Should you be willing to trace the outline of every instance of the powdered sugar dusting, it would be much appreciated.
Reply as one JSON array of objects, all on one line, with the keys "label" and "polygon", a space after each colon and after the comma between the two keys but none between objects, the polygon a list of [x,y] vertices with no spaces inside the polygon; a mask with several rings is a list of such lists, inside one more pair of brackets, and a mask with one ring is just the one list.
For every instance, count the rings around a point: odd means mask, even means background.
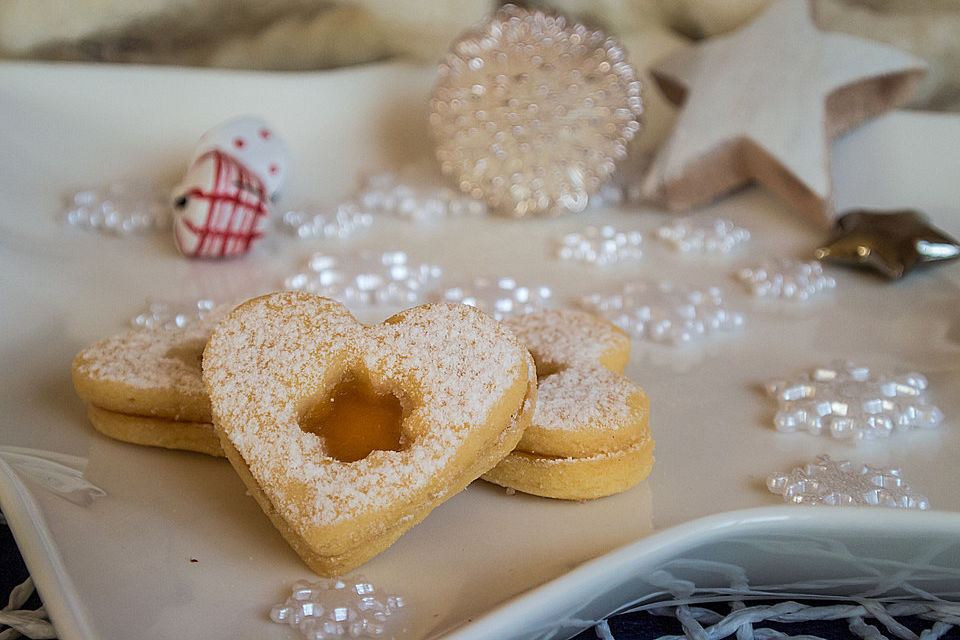
[{"label": "powdered sugar dusting", "polygon": [[584,365],[592,368],[605,356],[618,351],[629,352],[631,339],[621,329],[595,315],[586,312],[573,310],[549,310],[541,312],[526,314],[511,318],[505,322],[532,353],[540,371],[556,369],[561,366]]},{"label": "powdered sugar dusting", "polygon": [[88,347],[78,355],[74,363],[74,374],[99,382],[118,384],[141,390],[161,390],[176,394],[195,396],[205,394],[201,376],[200,355],[214,326],[225,316],[229,308],[221,307],[211,311],[202,319],[183,328],[160,328],[131,330],[102,340]]},{"label": "powdered sugar dusting", "polygon": [[568,310],[552,310],[518,316],[505,322],[525,344],[537,363],[538,379],[538,399],[531,425],[522,438],[517,450],[537,455],[582,457],[629,447],[640,438],[649,436],[647,425],[648,402],[642,390],[620,372],[629,357],[630,339],[625,333],[604,319],[582,311]]},{"label": "powdered sugar dusting", "polygon": [[548,377],[540,382],[534,421],[542,429],[578,431],[588,429],[603,429],[614,430],[634,428],[646,418],[638,409],[637,404],[633,399],[638,393],[637,386],[623,375],[600,366],[589,369],[569,368]]},{"label": "powdered sugar dusting", "polygon": [[[363,327],[338,303],[307,294],[286,292],[247,302],[215,331],[204,359],[205,375],[218,425],[242,455],[254,477],[286,521],[314,527],[343,523],[353,516],[445,491],[442,479],[463,443],[493,443],[501,432],[486,433],[484,425],[496,405],[515,393],[518,408],[526,388],[524,352],[512,335],[492,319],[462,305],[428,305],[411,309],[377,326]],[[377,390],[396,392],[404,408],[404,430],[410,442],[402,451],[376,451],[356,462],[342,463],[326,455],[322,439],[299,429],[298,416],[305,404],[329,392],[345,373],[367,376]]]}]

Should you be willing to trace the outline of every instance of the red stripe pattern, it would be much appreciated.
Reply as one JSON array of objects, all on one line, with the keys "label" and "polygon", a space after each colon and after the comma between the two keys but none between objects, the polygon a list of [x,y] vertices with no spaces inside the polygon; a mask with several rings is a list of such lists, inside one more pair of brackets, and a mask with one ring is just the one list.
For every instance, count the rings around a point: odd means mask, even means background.
[{"label": "red stripe pattern", "polygon": [[263,227],[269,212],[265,188],[261,179],[233,157],[214,148],[197,159],[196,165],[211,161],[213,169],[213,179],[210,187],[193,185],[184,194],[187,198],[187,206],[183,213],[176,217],[176,239],[182,253],[190,257],[221,258],[244,255],[256,240],[263,236]]}]

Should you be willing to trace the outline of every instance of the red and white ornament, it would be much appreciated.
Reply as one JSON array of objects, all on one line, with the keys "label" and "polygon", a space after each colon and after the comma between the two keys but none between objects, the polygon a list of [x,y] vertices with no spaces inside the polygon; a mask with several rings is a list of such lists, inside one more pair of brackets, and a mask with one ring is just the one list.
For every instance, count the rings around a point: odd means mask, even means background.
[{"label": "red and white ornament", "polygon": [[210,130],[202,136],[183,181],[174,193],[174,229],[177,246],[188,257],[215,258],[233,257],[245,254],[258,239],[263,236],[271,202],[288,174],[289,156],[286,145],[261,118],[245,117],[228,121]]}]

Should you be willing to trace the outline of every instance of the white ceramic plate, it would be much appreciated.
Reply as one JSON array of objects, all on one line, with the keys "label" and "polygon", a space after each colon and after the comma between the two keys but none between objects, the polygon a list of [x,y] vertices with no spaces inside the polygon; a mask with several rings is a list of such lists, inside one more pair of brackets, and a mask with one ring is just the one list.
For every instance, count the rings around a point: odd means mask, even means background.
[{"label": "white ceramic plate", "polygon": [[[635,206],[549,220],[462,219],[424,227],[388,219],[341,248],[404,248],[413,259],[440,263],[450,278],[478,273],[513,275],[526,283],[551,285],[560,301],[640,276],[725,287],[730,303],[748,316],[745,331],[692,350],[635,348],[628,374],[650,394],[657,461],[649,480],[622,495],[582,504],[507,494],[479,481],[444,505],[357,573],[408,599],[412,637],[498,638],[537,634],[548,624],[575,613],[598,616],[654,588],[631,578],[682,553],[704,553],[730,535],[776,535],[795,525],[812,536],[881,539],[877,531],[928,532],[935,540],[960,535],[960,422],[960,262],[924,271],[892,284],[857,272],[831,269],[839,284],[831,297],[800,308],[755,302],[728,276],[735,268],[767,256],[805,257],[824,237],[760,190],[751,189],[722,201],[708,213],[729,217],[754,233],[749,249],[729,259],[698,260],[677,255],[653,240],[653,231],[667,215]],[[86,478],[108,494],[87,507],[76,506],[0,468],[0,501],[63,639],[195,637],[294,638],[292,630],[270,623],[266,614],[308,570],[276,533],[225,461],[116,443],[93,432],[70,385],[69,362],[82,347],[119,329],[149,299],[188,301],[201,297],[228,299],[277,287],[310,251],[332,246],[277,237],[243,260],[219,264],[180,259],[167,236],[119,239],[64,228],[55,221],[63,193],[74,187],[139,176],[174,181],[199,134],[228,116],[261,113],[288,139],[294,171],[284,202],[310,198],[333,204],[353,192],[358,174],[429,156],[423,110],[432,72],[394,64],[315,74],[252,74],[155,68],[9,64],[0,66],[0,277],[2,443],[86,458]],[[756,389],[763,380],[848,357],[870,366],[927,373],[933,399],[948,416],[940,429],[859,445],[772,430],[772,406]],[[960,234],[959,118],[903,113],[862,128],[837,145],[835,171],[838,205],[920,206],[953,234]],[[940,513],[786,509],[762,485],[766,474],[803,464],[821,453],[879,464],[896,463]],[[601,272],[549,259],[549,239],[589,223],[646,231],[645,256],[638,266]],[[770,562],[765,584],[791,583],[790,562]],[[905,545],[865,545],[882,558]],[[507,600],[559,576],[564,577],[497,610]],[[577,565],[630,543],[635,544],[570,573]],[[942,565],[960,567],[955,547]],[[391,310],[360,314],[375,321]],[[761,555],[750,551],[742,559],[746,565]]]}]

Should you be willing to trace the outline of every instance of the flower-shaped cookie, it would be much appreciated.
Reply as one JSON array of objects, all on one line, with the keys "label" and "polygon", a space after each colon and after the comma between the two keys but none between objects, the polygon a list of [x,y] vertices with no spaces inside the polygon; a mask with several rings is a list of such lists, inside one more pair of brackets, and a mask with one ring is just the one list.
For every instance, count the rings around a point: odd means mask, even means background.
[{"label": "flower-shaped cookie", "polygon": [[212,426],[210,405],[201,376],[201,356],[212,328],[227,314],[228,306],[209,311],[200,321],[183,328],[156,328],[132,330],[107,338],[87,347],[75,357],[72,367],[73,383],[78,394],[88,405],[88,416],[95,429],[110,437],[133,443],[222,455],[218,438]]},{"label": "flower-shaped cookie", "polygon": [[538,399],[532,423],[523,436],[516,450],[483,476],[486,480],[506,487],[541,496],[572,499],[597,498],[622,491],[639,483],[649,474],[653,461],[653,441],[648,428],[649,402],[643,390],[621,373],[629,360],[630,340],[626,334],[608,321],[588,313],[569,310],[552,310],[517,316],[505,322],[526,345],[536,361],[538,380]]}]

